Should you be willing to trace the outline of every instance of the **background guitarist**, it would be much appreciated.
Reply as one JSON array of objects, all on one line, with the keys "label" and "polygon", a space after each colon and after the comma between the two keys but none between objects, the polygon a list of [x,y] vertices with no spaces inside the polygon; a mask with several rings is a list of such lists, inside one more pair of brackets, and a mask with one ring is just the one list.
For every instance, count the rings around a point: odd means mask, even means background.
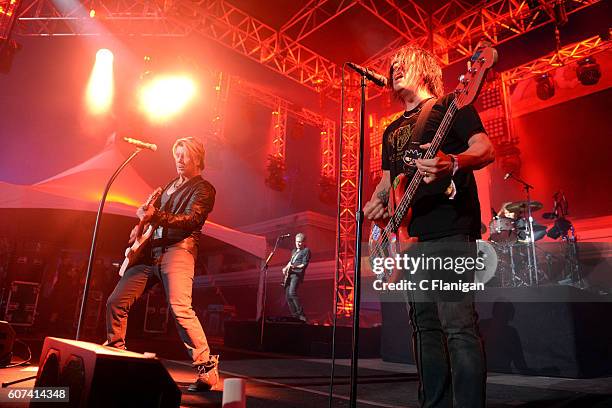
[{"label": "background guitarist", "polygon": [[305,241],[306,237],[302,232],[295,235],[295,247],[292,251],[290,260],[287,265],[282,269],[286,277],[284,283],[287,303],[293,318],[298,319],[303,322],[307,322],[304,312],[297,294],[298,287],[303,281],[306,270],[310,260],[311,253],[309,248],[305,247]]},{"label": "background guitarist", "polygon": [[[436,158],[426,160],[420,158],[432,139],[454,94],[443,96],[442,72],[434,56],[419,47],[407,46],[398,50],[392,59],[389,74],[389,83],[393,96],[404,106],[405,112],[386,128],[383,138],[382,163],[383,175],[370,200],[364,207],[364,213],[367,218],[384,225],[389,216],[387,209],[388,196],[392,180],[402,172],[409,177],[419,170],[424,176],[424,184],[418,189],[412,208],[412,216],[409,226],[409,235],[422,242],[447,244],[473,241],[480,237],[480,208],[473,170],[483,168],[494,160],[493,147],[474,108],[470,105],[457,112],[452,126]],[[429,301],[416,302],[412,294],[408,292],[415,358],[419,372],[419,399],[423,407],[485,407],[486,365],[473,303],[473,296],[470,292],[454,302],[445,301],[432,292]],[[413,140],[413,131],[421,109],[426,101],[434,97],[439,98],[431,111],[419,141]]]},{"label": "background guitarist", "polygon": [[218,356],[211,355],[207,340],[201,325],[192,307],[192,290],[195,260],[198,253],[198,243],[202,226],[213,208],[215,197],[215,188],[200,176],[204,166],[205,151],[201,141],[192,137],[177,139],[172,148],[178,177],[170,182],[163,190],[160,196],[152,206],[138,208],[137,215],[141,220],[152,224],[155,228],[150,244],[149,256],[144,257],[133,266],[127,269],[107,301],[107,340],[105,345],[124,349],[128,313],[132,304],[147,289],[160,281],[164,290],[181,339],[197,370],[197,380],[189,387],[189,391],[210,390],[218,380]]}]

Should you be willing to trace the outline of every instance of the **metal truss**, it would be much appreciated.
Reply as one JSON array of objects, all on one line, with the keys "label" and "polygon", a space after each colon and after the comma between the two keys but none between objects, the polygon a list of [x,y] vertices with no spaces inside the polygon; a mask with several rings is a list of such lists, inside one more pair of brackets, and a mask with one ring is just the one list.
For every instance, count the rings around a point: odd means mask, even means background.
[{"label": "metal truss", "polygon": [[359,0],[359,4],[367,10],[389,27],[396,31],[401,37],[405,41],[411,42],[423,37],[428,37],[430,32],[429,27],[430,23],[428,13],[415,2],[410,0],[409,1],[389,0]]},{"label": "metal truss", "polygon": [[287,105],[280,97],[276,109],[272,112],[273,118],[273,129],[272,152],[273,156],[280,159],[284,162],[286,157],[286,141],[287,119],[288,118],[287,111]]},{"label": "metal truss", "polygon": [[0,40],[6,40],[9,38],[15,22],[16,11],[17,12],[20,5],[20,0],[0,0]]},{"label": "metal truss", "polygon": [[[466,9],[467,4],[459,1],[453,1],[432,14],[431,38],[434,43],[428,44],[430,38],[426,34],[412,43],[432,50],[443,66],[452,64],[472,55],[474,48],[480,40],[486,39],[494,45],[504,42],[549,23],[551,19],[548,13],[549,5],[545,3],[535,7],[530,7],[531,1],[509,0],[496,0],[486,2],[470,9]],[[389,61],[395,49],[406,43],[398,39],[391,43],[377,54],[366,61],[367,65],[380,71],[386,71]],[[565,2],[568,15],[599,2],[601,0],[569,0]]]},{"label": "metal truss", "polygon": [[336,256],[336,264],[338,268],[335,285],[337,297],[336,296],[337,313],[338,317],[351,317],[353,310],[354,288],[354,263],[356,238],[355,240],[356,229],[355,220],[356,214],[358,174],[357,170],[359,145],[359,123],[358,110],[360,94],[358,88],[347,87],[346,102],[343,107],[345,119],[344,126],[341,130],[342,145],[340,169],[340,214],[338,235],[339,239],[339,246]]},{"label": "metal truss", "polygon": [[321,132],[321,176],[326,178],[335,180],[336,176],[336,151],[335,122],[330,120],[325,120]]},{"label": "metal truss", "polygon": [[109,34],[123,36],[185,36],[188,31],[185,27],[166,18],[168,1],[163,3],[144,0],[120,0],[110,1],[94,0],[85,2],[73,1],[55,2],[51,0],[23,0],[18,16],[18,23],[15,28],[16,34],[23,36],[97,36]]},{"label": "metal truss", "polygon": [[215,86],[215,97],[213,107],[213,113],[211,123],[211,135],[214,140],[219,143],[224,142],[224,128],[227,105],[230,88],[230,82],[229,75],[219,71],[217,74],[217,80]]},{"label": "metal truss", "polygon": [[[281,105],[286,113],[306,124],[320,129],[321,138],[321,174],[330,177],[335,177],[336,171],[336,123],[332,120],[306,108],[298,108],[288,100],[279,97],[273,94],[268,90],[264,88],[248,82],[237,77],[230,77],[231,87],[232,91],[249,98],[259,104],[275,110]],[[280,147],[275,147],[275,151],[281,151]],[[275,144],[280,145],[280,140]]]},{"label": "metal truss", "polygon": [[529,79],[535,75],[544,73],[559,67],[576,61],[586,57],[612,48],[612,40],[605,41],[599,36],[595,36],[579,42],[560,48],[558,52],[555,52],[522,65],[503,72],[502,75],[503,80],[508,86],[525,79]]},{"label": "metal truss", "polygon": [[280,30],[280,35],[285,35],[293,39],[296,43],[302,40],[306,37],[330,22],[357,4],[357,0],[340,0],[339,2],[327,0],[311,0],[283,25]]},{"label": "metal truss", "polygon": [[174,2],[173,11],[168,18],[184,26],[187,30],[199,33],[222,44],[315,91],[320,91],[329,86],[336,83],[341,69],[335,64],[296,42],[290,37],[281,33],[228,3],[222,0],[178,0]]}]

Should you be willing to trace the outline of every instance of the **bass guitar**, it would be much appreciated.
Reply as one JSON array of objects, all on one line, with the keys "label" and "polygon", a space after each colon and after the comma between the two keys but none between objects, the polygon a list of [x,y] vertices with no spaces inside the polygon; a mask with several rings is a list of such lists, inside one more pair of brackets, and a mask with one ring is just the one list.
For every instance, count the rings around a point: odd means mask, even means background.
[{"label": "bass guitar", "polygon": [[[400,174],[393,180],[389,193],[388,211],[391,216],[384,228],[373,222],[369,240],[369,259],[371,266],[384,264],[380,258],[395,257],[396,254],[406,251],[410,245],[416,242],[416,238],[409,236],[408,229],[411,218],[411,208],[415,194],[423,180],[423,175],[419,172],[415,172],[410,181],[405,174]],[[458,110],[474,102],[482,87],[486,74],[497,61],[497,51],[487,43],[480,43],[468,63],[467,74],[461,75],[458,85],[454,91],[455,96],[449,106],[423,158],[430,159],[435,157],[452,125],[454,117]],[[391,278],[393,270],[386,269],[381,273],[376,275],[378,280],[385,280]]]},{"label": "bass guitar", "polygon": [[[151,223],[141,221],[136,227],[135,238],[131,246],[126,249],[125,254],[125,258],[119,270],[119,275],[122,276],[128,268],[135,264],[136,260],[140,257],[143,248],[153,233],[154,227]],[[149,197],[143,206],[145,210],[147,209],[158,199],[162,192],[162,188],[157,188]]]}]

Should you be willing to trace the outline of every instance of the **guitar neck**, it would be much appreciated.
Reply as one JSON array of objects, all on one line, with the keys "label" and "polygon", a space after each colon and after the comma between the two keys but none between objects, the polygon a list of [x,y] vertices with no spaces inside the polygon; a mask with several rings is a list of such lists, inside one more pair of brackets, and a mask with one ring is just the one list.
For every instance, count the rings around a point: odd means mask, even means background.
[{"label": "guitar neck", "polygon": [[[401,223],[412,203],[416,192],[423,179],[423,175],[417,171],[410,182],[402,198],[389,222],[387,227],[391,228],[392,231],[396,231]],[[430,159],[435,157],[451,126],[457,110],[454,98],[448,108],[438,128],[430,146],[423,157],[425,159]]]}]

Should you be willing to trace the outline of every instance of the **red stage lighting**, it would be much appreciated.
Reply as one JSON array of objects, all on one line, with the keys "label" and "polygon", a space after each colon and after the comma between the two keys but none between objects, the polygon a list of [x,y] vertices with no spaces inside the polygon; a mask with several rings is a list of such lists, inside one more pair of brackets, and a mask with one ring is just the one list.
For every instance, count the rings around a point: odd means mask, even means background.
[{"label": "red stage lighting", "polygon": [[584,85],[594,85],[598,82],[601,77],[601,70],[599,65],[593,57],[587,57],[578,61],[578,65],[576,69],[576,74],[579,81]]},{"label": "red stage lighting", "polygon": [[540,74],[536,79],[537,84],[536,87],[536,92],[539,99],[544,100],[549,99],[554,96],[555,92],[554,84],[551,77],[548,73]]}]

